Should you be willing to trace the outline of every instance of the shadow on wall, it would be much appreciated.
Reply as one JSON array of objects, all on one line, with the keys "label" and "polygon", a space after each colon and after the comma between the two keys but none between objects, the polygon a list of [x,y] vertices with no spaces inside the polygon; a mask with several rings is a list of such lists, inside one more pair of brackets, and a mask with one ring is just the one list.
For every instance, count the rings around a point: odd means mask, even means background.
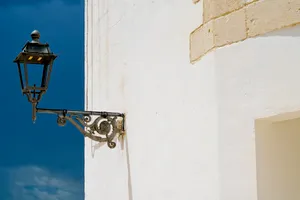
[{"label": "shadow on wall", "polygon": [[127,171],[128,177],[128,192],[129,198],[127,199],[132,200],[133,200],[132,191],[132,187],[131,172],[130,161],[129,152],[128,141],[126,136],[125,140],[126,144],[126,149],[127,163],[127,167],[128,173]]},{"label": "shadow on wall", "polygon": [[300,118],[299,118],[282,121],[256,120],[255,124],[256,140],[256,149],[257,171],[257,180],[258,200],[300,200],[300,131]]},{"label": "shadow on wall", "polygon": [[[89,141],[91,142],[91,152],[92,158],[94,158],[96,150],[97,150],[104,146],[108,148],[107,143],[108,142],[94,142],[93,140]],[[118,145],[120,145],[120,149],[123,151],[124,150],[124,146],[125,140],[126,139],[125,136],[118,136],[120,137],[115,137],[112,141],[116,143]]]},{"label": "shadow on wall", "polygon": [[[127,134],[126,136],[118,137],[118,139],[115,138],[114,141],[115,143],[118,140],[118,143],[120,146],[121,151],[126,151],[127,165],[128,183],[128,196],[129,194],[128,200],[132,200],[133,199],[132,194],[132,185],[131,176],[130,159],[129,154],[128,139]],[[103,145],[107,145],[107,143],[103,142],[104,143],[97,142],[96,144],[92,144],[95,142],[91,140],[91,154],[93,158],[95,158],[94,157],[96,150],[100,149]]]}]

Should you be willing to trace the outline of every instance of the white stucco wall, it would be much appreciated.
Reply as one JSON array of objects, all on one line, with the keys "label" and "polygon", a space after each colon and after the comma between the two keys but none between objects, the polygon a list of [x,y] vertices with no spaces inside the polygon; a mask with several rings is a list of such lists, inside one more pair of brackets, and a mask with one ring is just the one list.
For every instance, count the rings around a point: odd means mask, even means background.
[{"label": "white stucco wall", "polygon": [[[247,40],[218,50],[214,53],[216,71],[219,124],[219,144],[220,194],[221,200],[238,199],[251,200],[256,199],[257,194],[256,189],[255,126],[255,119],[263,118],[288,112],[300,111],[300,80],[298,74],[300,73],[298,49],[300,44],[300,26],[297,27],[286,29],[269,34],[265,36]],[[281,120],[285,120],[284,116]]]},{"label": "white stucco wall", "polygon": [[[96,150],[93,156],[91,148],[95,144],[86,138],[85,145],[85,190],[86,200],[93,200],[104,199],[108,200],[137,199],[173,200],[178,199],[216,199],[218,195],[217,190],[217,124],[214,69],[212,56],[208,56],[196,66],[192,66],[189,62],[189,37],[190,31],[196,28],[201,21],[201,6],[195,5],[187,1],[112,1],[90,1],[87,7],[88,16],[86,20],[87,31],[86,66],[86,109],[100,110],[121,111],[126,113],[126,125],[129,150],[125,148],[121,150],[119,143],[116,149],[111,150],[104,146]],[[130,175],[128,169],[126,150],[129,155]]]},{"label": "white stucco wall", "polygon": [[86,5],[86,110],[101,110],[125,112],[127,137],[123,148],[118,142],[116,148],[112,150],[105,145],[101,147],[88,139],[85,140],[85,200],[181,200],[185,199],[194,200],[253,200],[257,199],[256,184],[256,167],[254,125],[255,119],[290,111],[300,110],[300,97],[297,93],[300,84],[297,51],[300,43],[298,27],[277,32],[270,35],[249,40],[219,49],[210,53],[194,65],[189,63],[189,33],[197,27],[202,20],[202,7],[201,3],[194,5],[190,1],[168,0],[157,1],[151,0],[138,1],[130,0],[119,1],[113,0],[87,0]]}]

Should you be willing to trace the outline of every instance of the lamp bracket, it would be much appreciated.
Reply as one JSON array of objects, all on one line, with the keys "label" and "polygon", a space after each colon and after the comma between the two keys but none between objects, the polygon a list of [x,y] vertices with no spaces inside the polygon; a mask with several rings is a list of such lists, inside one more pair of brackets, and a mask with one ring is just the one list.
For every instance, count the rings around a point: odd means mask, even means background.
[{"label": "lamp bracket", "polygon": [[116,136],[123,136],[125,133],[124,122],[125,124],[125,115],[122,113],[109,112],[87,111],[79,111],[60,109],[52,109],[36,108],[34,104],[35,109],[33,109],[33,120],[35,120],[36,113],[40,113],[57,114],[57,124],[60,126],[65,126],[67,121],[74,125],[84,136],[89,138],[95,141],[102,142],[106,142],[109,148],[115,148],[116,144],[114,140]]}]

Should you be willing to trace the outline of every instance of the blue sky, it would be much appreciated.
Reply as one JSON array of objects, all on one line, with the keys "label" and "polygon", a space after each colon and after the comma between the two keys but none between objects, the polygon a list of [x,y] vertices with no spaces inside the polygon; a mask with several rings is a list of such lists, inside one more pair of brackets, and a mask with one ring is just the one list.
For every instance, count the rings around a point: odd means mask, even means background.
[{"label": "blue sky", "polygon": [[26,41],[30,40],[30,34],[35,28],[41,32],[41,41],[50,43],[51,50],[59,56],[54,64],[48,92],[44,95],[39,107],[48,108],[84,109],[84,0],[0,0],[0,13],[2,48],[0,48],[1,66],[0,80],[2,85],[1,102],[1,116],[0,165],[0,200],[83,200],[84,160],[83,136],[70,124],[65,127],[57,127],[55,115],[39,114],[34,125],[31,120],[31,105],[21,93],[17,67],[12,61],[21,50]]}]

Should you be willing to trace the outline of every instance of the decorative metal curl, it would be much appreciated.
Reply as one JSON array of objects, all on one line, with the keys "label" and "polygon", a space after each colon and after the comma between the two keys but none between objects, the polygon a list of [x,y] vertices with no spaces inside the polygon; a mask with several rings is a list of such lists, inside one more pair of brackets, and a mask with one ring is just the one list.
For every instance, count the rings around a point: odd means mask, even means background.
[{"label": "decorative metal curl", "polygon": [[109,148],[115,148],[117,144],[113,141],[117,135],[122,136],[125,132],[124,127],[124,123],[125,117],[123,113],[105,112],[83,111],[69,111],[61,109],[48,109],[36,108],[36,112],[40,113],[44,113],[57,114],[57,124],[60,126],[65,126],[67,121],[74,125],[84,136],[89,138],[95,141],[102,142],[106,142]]},{"label": "decorative metal curl", "polygon": [[57,120],[57,124],[60,126],[65,126],[67,121],[66,121],[65,117],[61,116],[58,116]]}]

